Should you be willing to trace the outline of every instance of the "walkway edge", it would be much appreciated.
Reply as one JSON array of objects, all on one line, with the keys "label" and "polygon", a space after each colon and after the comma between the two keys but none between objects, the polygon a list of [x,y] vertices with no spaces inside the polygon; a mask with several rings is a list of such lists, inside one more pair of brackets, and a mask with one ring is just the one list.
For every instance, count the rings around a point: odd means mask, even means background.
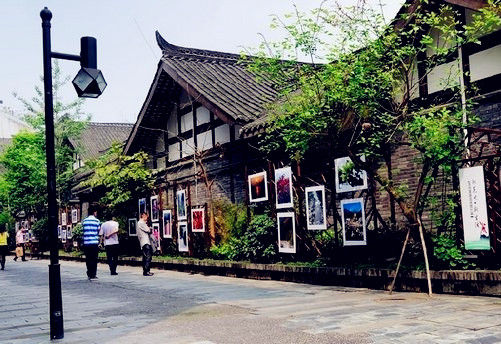
[{"label": "walkway edge", "polygon": [[[278,264],[260,264],[244,262],[235,262],[193,259],[163,259],[153,258],[152,267],[169,270],[201,274],[265,280],[273,280],[322,285],[340,286],[387,290],[393,276],[394,270],[389,269],[367,268],[324,267],[290,266]],[[442,270],[438,271],[431,271],[433,289],[435,293],[492,296],[501,296],[501,271],[495,270]],[[427,292],[426,272],[413,270],[400,273],[395,287],[396,291]],[[135,257],[121,257],[118,265],[141,266],[141,258]],[[70,261],[84,261],[84,257],[77,257],[61,255],[59,259]],[[100,263],[106,263],[106,258],[99,258]],[[48,259],[49,255],[43,254],[41,258]]]}]

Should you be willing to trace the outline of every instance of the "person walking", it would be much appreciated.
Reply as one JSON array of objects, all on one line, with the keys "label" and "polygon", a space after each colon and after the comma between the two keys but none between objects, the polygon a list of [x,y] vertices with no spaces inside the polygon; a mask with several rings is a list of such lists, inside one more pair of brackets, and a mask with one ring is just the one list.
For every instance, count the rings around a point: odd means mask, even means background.
[{"label": "person walking", "polygon": [[16,233],[16,254],[14,258],[14,262],[15,261],[20,257],[22,258],[22,261],[26,261],[25,256],[25,243],[24,232],[23,228],[19,228],[17,232]]},{"label": "person walking", "polygon": [[141,213],[141,217],[137,224],[137,234],[143,256],[142,263],[143,261],[143,276],[151,276],[154,274],[150,272],[150,266],[152,258],[152,248],[150,239],[151,229],[147,224],[149,214],[145,212]]},{"label": "person walking", "polygon": [[107,260],[110,270],[111,275],[118,275],[118,273],[116,272],[118,260],[119,246],[118,234],[119,230],[119,225],[117,221],[116,222],[114,217],[112,220],[104,222],[101,226],[101,229],[99,235],[103,237],[106,252],[107,256]]},{"label": "person walking", "polygon": [[99,238],[100,222],[97,218],[97,209],[91,208],[90,215],[84,219],[82,223],[83,230],[83,250],[85,255],[87,271],[88,280],[97,279],[97,270],[98,250]]},{"label": "person walking", "polygon": [[4,270],[5,268],[6,256],[8,252],[8,240],[9,234],[5,227],[1,227],[0,230],[0,263],[1,267],[0,270]]}]

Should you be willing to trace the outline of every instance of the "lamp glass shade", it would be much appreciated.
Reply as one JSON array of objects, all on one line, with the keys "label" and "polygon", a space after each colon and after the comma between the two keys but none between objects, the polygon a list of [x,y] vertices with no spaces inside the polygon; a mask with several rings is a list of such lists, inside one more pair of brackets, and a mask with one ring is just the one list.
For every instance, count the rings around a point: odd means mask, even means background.
[{"label": "lamp glass shade", "polygon": [[99,69],[89,68],[82,67],[79,71],[75,77],[72,82],[79,97],[96,98],[100,96],[104,90],[106,88],[107,84],[100,70]]}]

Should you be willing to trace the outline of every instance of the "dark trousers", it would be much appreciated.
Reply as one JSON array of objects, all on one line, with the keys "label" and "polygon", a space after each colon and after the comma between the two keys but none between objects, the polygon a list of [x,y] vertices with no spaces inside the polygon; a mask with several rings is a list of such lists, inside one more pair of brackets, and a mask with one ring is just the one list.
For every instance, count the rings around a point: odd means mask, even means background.
[{"label": "dark trousers", "polygon": [[118,260],[119,247],[118,243],[113,245],[106,245],[105,247],[107,255],[107,260],[110,270],[110,271],[113,275],[116,271]]},{"label": "dark trousers", "polygon": [[148,244],[144,244],[142,248],[143,258],[142,263],[143,261],[143,273],[148,273],[150,270],[150,266],[152,258],[152,246]]},{"label": "dark trousers", "polygon": [[97,244],[95,245],[84,245],[83,247],[84,255],[85,253],[87,272],[87,276],[90,278],[96,277],[97,270],[98,250],[98,246]]},{"label": "dark trousers", "polygon": [[6,259],[6,255],[8,251],[8,246],[6,245],[1,245],[0,248],[0,259],[1,269],[3,270],[5,266]]}]

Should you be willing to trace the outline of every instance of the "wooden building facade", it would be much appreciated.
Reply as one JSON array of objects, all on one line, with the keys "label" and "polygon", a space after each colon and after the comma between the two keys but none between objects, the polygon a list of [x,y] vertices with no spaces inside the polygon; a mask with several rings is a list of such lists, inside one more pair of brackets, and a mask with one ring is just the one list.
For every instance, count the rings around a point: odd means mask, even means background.
[{"label": "wooden building facade", "polygon": [[[163,54],[148,94],[125,146],[124,152],[129,155],[141,150],[151,153],[150,167],[156,172],[157,182],[152,194],[158,196],[160,210],[172,210],[174,217],[173,234],[176,227],[177,191],[185,190],[188,209],[187,223],[190,229],[190,209],[206,207],[210,191],[212,199],[224,199],[236,203],[250,204],[248,176],[261,171],[267,175],[268,203],[272,209],[275,202],[274,169],[289,165],[285,160],[268,161],[258,152],[259,136],[263,134],[267,124],[266,105],[277,100],[277,92],[269,82],[256,80],[237,55],[219,52],[181,47],[170,44],[156,32],[157,42]],[[469,44],[460,48],[444,63],[425,76],[417,60],[414,75],[419,81],[412,98],[416,104],[429,104],[439,99],[447,99],[451,94],[451,87],[462,85],[465,97],[476,102],[475,112],[480,118],[478,128],[470,128],[473,137],[480,137],[474,133],[489,131],[489,169],[493,174],[491,188],[491,207],[493,234],[499,233],[501,222],[495,199],[500,195],[500,180],[499,151],[501,122],[501,31],[499,30],[479,38],[480,44]],[[300,166],[292,166],[294,184],[297,190],[294,209],[298,217],[298,237],[305,238],[309,235],[305,229],[305,187],[322,185],[326,187],[327,226],[339,231],[341,198],[363,198],[369,242],[377,237],[378,228],[388,228],[402,221],[390,199],[379,191],[374,183],[369,181],[366,188],[336,195],[334,159],[344,156],[340,153],[307,160]],[[419,177],[415,154],[409,146],[393,151],[390,160],[395,180],[413,190]],[[482,1],[467,0],[463,1],[447,0],[459,13],[460,23],[469,23],[473,14],[483,5]],[[433,56],[433,48],[420,57],[423,61]],[[494,234],[493,247],[501,248]],[[481,152],[476,162],[482,161],[486,153]],[[452,78],[453,82],[442,82]],[[431,33],[438,38],[439,33]]]}]

